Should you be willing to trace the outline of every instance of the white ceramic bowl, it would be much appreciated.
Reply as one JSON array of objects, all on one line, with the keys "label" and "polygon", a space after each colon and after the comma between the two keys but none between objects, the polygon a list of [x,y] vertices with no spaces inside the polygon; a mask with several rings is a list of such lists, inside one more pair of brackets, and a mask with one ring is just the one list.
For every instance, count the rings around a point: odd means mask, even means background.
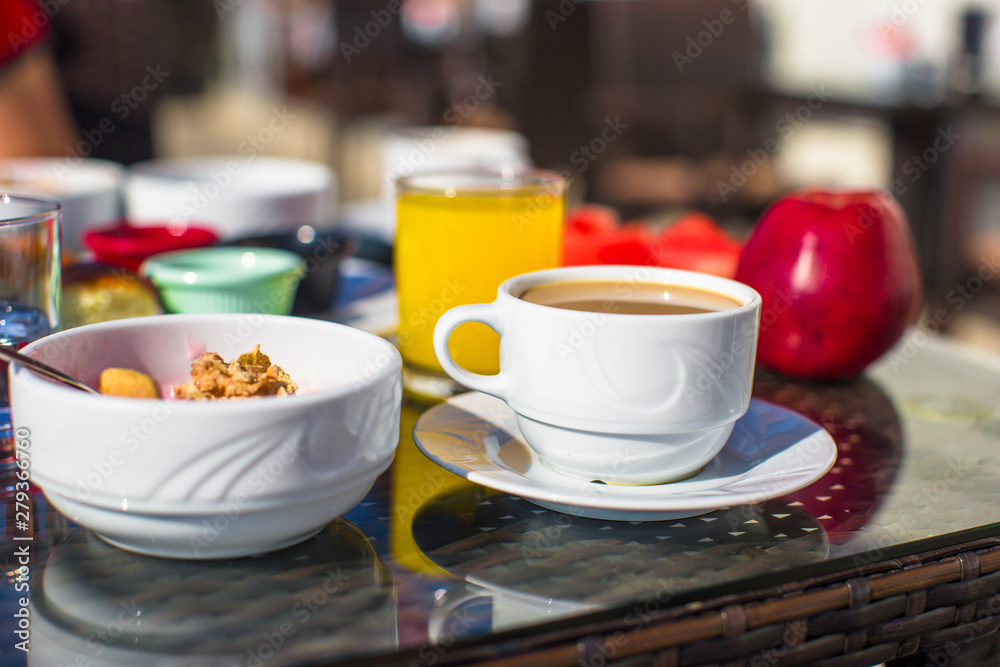
[{"label": "white ceramic bowl", "polygon": [[82,251],[82,233],[92,228],[105,227],[121,218],[121,193],[124,182],[124,169],[119,163],[95,159],[67,158],[26,158],[0,160],[0,191],[58,201],[62,207],[61,223],[63,247],[70,251]]},{"label": "white ceramic bowl", "polygon": [[401,397],[400,358],[394,347],[375,335],[324,321],[292,317],[237,314],[169,315],[114,321],[67,330],[33,342],[24,351],[95,386],[101,370],[115,365],[149,373],[164,387],[186,382],[191,362],[205,351],[215,351],[228,361],[258,344],[274,363],[284,368],[301,387],[295,396],[226,401],[194,402],[95,396],[50,381],[12,363],[9,373],[13,424],[28,433],[31,478],[59,511],[117,545],[136,552],[168,557],[201,559],[250,555],[274,550],[302,541],[357,504],[391,462],[398,442]]},{"label": "white ceramic bowl", "polygon": [[126,214],[131,224],[139,226],[158,225],[174,222],[195,223],[210,227],[224,240],[294,230],[306,224],[321,229],[329,228],[334,221],[335,181],[333,173],[327,166],[314,162],[290,159],[257,157],[251,160],[242,156],[218,157],[163,159],[136,164],[131,167],[125,188]]}]

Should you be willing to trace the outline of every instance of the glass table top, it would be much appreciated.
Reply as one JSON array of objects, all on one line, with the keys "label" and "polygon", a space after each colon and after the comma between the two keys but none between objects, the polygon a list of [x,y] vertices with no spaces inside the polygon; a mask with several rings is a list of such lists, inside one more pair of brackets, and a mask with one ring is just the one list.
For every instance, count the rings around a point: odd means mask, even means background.
[{"label": "glass table top", "polygon": [[[541,625],[615,616],[641,625],[648,610],[746,590],[1000,533],[1000,360],[940,340],[906,338],[860,380],[821,384],[789,381],[759,370],[754,396],[795,410],[827,428],[838,445],[838,460],[825,476],[802,490],[755,505],[734,507],[683,520],[640,522],[587,519],[546,509],[520,498],[477,486],[438,467],[418,451],[411,434],[423,406],[404,405],[401,441],[395,461],[360,504],[306,543],[261,557],[207,562],[172,561],[137,555],[115,548],[55,512],[38,490],[32,494],[34,539],[30,544],[30,578],[20,582],[16,572],[24,542],[15,542],[14,472],[3,472],[6,583],[0,586],[0,663],[39,665],[138,665],[173,664],[280,665],[327,661],[391,661],[430,666],[453,645],[527,636]],[[30,597],[30,654],[16,649],[19,598]]]}]

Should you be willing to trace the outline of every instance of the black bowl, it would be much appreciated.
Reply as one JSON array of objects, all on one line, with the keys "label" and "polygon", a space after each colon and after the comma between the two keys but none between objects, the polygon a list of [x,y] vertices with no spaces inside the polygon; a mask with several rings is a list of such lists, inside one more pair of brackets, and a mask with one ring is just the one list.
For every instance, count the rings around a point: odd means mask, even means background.
[{"label": "black bowl", "polygon": [[304,226],[295,231],[241,238],[228,241],[223,245],[231,246],[276,248],[293,252],[301,256],[306,262],[306,272],[298,288],[293,307],[293,314],[314,314],[325,313],[331,310],[338,291],[340,277],[339,270],[341,261],[355,250],[357,243],[343,232],[338,230],[321,231]]}]

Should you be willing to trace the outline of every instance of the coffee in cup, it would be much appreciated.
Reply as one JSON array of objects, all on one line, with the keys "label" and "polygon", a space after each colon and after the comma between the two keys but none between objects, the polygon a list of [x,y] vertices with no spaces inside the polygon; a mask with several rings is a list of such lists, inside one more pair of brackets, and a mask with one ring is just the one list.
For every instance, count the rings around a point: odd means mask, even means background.
[{"label": "coffee in cup", "polygon": [[518,296],[524,300],[536,304],[579,311],[627,314],[659,315],[707,313],[739,307],[742,303],[723,294],[695,288],[651,282],[631,282],[586,280],[548,283],[529,288]]},{"label": "coffee in cup", "polygon": [[[573,478],[623,484],[654,484],[678,480],[695,473],[723,447],[736,420],[745,413],[750,401],[761,304],[760,295],[742,283],[706,274],[653,267],[625,266],[585,266],[560,268],[519,275],[502,283],[494,303],[455,307],[440,318],[434,333],[435,354],[450,377],[465,386],[503,399],[515,413],[522,435],[544,465]],[[450,334],[464,322],[482,322],[500,333],[500,372],[494,376],[469,373],[455,364],[447,351]]]}]

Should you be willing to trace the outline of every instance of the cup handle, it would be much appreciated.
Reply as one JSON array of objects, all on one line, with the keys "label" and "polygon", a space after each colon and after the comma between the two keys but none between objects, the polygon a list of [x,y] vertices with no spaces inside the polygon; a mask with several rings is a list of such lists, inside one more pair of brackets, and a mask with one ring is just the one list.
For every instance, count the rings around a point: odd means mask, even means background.
[{"label": "cup handle", "polygon": [[461,324],[472,322],[485,324],[502,336],[503,332],[503,320],[497,302],[489,304],[481,304],[458,306],[443,313],[434,328],[433,343],[436,356],[444,371],[455,381],[471,389],[485,393],[506,401],[506,387],[502,371],[495,375],[484,375],[467,371],[459,367],[451,358],[448,345],[451,334]]}]

